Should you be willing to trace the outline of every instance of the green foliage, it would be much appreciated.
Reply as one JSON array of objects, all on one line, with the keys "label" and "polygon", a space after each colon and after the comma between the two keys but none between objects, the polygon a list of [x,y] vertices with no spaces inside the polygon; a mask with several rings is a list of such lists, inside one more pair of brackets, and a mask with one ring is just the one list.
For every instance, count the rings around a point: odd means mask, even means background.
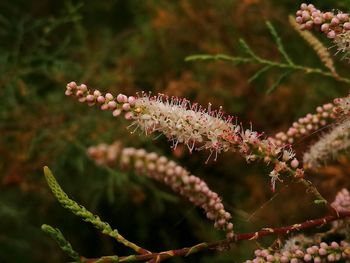
[{"label": "green foliage", "polygon": [[56,228],[56,229],[48,225],[44,224],[41,227],[42,231],[43,231],[47,234],[53,239],[54,239],[62,250],[63,251],[71,258],[77,262],[81,262],[79,254],[75,251],[73,249],[71,245],[65,238],[59,229]]},{"label": "green foliage", "polygon": [[[278,62],[271,60],[263,58],[256,54],[244,39],[239,39],[239,43],[243,51],[246,53],[247,57],[233,56],[222,54],[211,55],[207,54],[202,54],[192,55],[185,58],[185,61],[208,60],[221,60],[233,62],[235,65],[247,63],[254,63],[259,64],[264,66],[254,74],[248,81],[251,82],[255,80],[268,71],[273,68],[279,69],[283,71],[278,78],[272,85],[271,87],[266,90],[266,94],[273,92],[288,76],[294,72],[298,71],[302,71],[307,74],[311,73],[329,77],[335,78],[333,72],[325,71],[320,68],[311,68],[306,66],[298,65],[294,64],[290,57],[287,53],[283,45],[280,37],[271,22],[267,21],[266,25],[270,32],[276,45],[278,50],[284,59],[287,63]],[[344,82],[350,85],[350,79],[344,77],[340,77],[335,79]]]},{"label": "green foliage", "polygon": [[52,192],[56,198],[63,207],[71,212],[76,215],[80,217],[85,221],[91,223],[95,228],[99,230],[103,233],[115,239],[126,246],[130,247],[136,251],[142,250],[141,248],[125,239],[124,237],[120,235],[116,229],[112,229],[108,223],[101,221],[100,216],[95,215],[82,206],[70,199],[67,195],[62,189],[56,180],[49,168],[45,166],[44,168],[44,172],[46,180]]}]

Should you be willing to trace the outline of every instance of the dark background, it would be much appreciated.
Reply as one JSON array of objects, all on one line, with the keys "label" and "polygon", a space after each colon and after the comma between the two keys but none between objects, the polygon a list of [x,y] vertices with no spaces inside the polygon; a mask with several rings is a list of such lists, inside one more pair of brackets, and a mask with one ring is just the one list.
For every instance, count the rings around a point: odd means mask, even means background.
[{"label": "dark background", "polygon": [[[204,164],[209,152],[188,153],[187,148],[179,146],[174,152],[164,137],[154,140],[137,134],[131,135],[127,123],[95,108],[90,108],[64,96],[65,84],[73,80],[116,94],[120,92],[130,95],[143,90],[184,97],[206,106],[209,101],[216,107],[222,105],[226,112],[238,117],[248,128],[250,120],[255,130],[264,131],[268,135],[287,128],[292,122],[321,104],[348,93],[348,85],[329,78],[297,72],[290,75],[270,95],[265,93],[281,75],[280,71],[274,69],[250,84],[248,80],[261,66],[254,64],[234,66],[227,62],[184,62],[186,56],[199,53],[243,54],[238,44],[238,38],[244,38],[259,55],[279,62],[281,58],[265,25],[265,20],[270,20],[276,27],[288,52],[297,64],[323,68],[316,54],[289,25],[288,16],[299,8],[300,1],[226,0],[130,1],[0,1],[0,262],[62,262],[69,261],[53,240],[40,231],[40,227],[44,222],[59,228],[80,254],[89,257],[117,254],[121,256],[132,253],[61,207],[53,197],[44,180],[42,168],[46,164],[52,169],[61,185],[70,196],[108,222],[127,238],[153,251],[167,250],[223,238],[223,234],[213,230],[212,223],[206,219],[202,211],[171,192],[168,188],[143,177],[98,167],[86,156],[86,147],[100,143],[120,140],[127,146],[142,147],[174,159],[195,174],[206,180],[210,187],[222,196],[226,207],[233,215],[233,221],[236,232],[254,231],[261,227],[280,226],[322,215],[324,211],[312,204],[312,198],[299,186],[286,181],[278,185],[277,194],[271,193],[268,174],[270,169],[260,162],[249,165],[235,153],[221,154],[217,161]],[[253,256],[254,248],[272,245],[274,238],[267,238],[258,243],[254,241],[239,243],[226,253],[206,252],[183,259],[177,258],[168,262],[240,262]],[[350,166],[346,158],[341,158],[341,165],[335,164],[308,176],[325,196],[331,200],[337,191],[346,184]],[[349,1],[313,1],[315,5],[323,10],[350,10]],[[339,74],[347,77],[350,65],[340,59],[334,56]],[[307,148],[307,143],[317,137],[319,133],[312,138],[303,138],[295,146],[299,154]],[[329,48],[333,45],[323,36],[317,35]]]}]

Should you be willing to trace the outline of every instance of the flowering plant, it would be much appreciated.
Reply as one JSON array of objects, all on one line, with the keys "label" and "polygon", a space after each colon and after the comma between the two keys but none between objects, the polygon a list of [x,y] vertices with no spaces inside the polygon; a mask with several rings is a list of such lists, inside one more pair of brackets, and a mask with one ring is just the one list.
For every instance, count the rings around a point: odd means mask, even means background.
[{"label": "flowering plant", "polygon": [[[214,221],[214,228],[225,231],[225,238],[218,241],[200,243],[189,247],[159,252],[153,252],[128,240],[108,224],[68,197],[58,184],[48,167],[44,168],[46,179],[54,195],[63,206],[105,234],[115,239],[122,244],[134,250],[136,254],[127,256],[106,256],[98,258],[87,258],[79,255],[58,229],[43,224],[42,229],[53,237],[62,249],[76,262],[121,262],[138,261],[157,262],[177,256],[187,256],[206,249],[227,250],[233,244],[243,240],[255,240],[271,235],[285,236],[311,228],[316,228],[332,222],[332,228],[327,232],[312,236],[299,234],[291,237],[277,248],[256,249],[255,254],[256,258],[246,262],[318,262],[339,261],[348,262],[350,258],[349,234],[347,230],[350,216],[350,193],[344,188],[337,194],[334,202],[328,202],[308,178],[308,172],[324,165],[326,161],[333,158],[349,147],[349,125],[350,97],[339,98],[316,108],[315,113],[310,113],[294,122],[287,131],[268,136],[263,133],[253,130],[252,125],[248,128],[234,117],[225,114],[222,108],[213,111],[211,103],[204,107],[185,99],[159,94],[155,96],[143,92],[134,96],[119,94],[103,93],[96,89],[89,89],[86,84],[67,83],[65,94],[91,106],[98,106],[101,110],[110,111],[115,118],[122,115],[131,123],[129,127],[133,133],[138,131],[146,135],[157,133],[164,135],[175,149],[180,144],[186,145],[190,152],[208,150],[207,162],[211,159],[216,160],[219,154],[227,152],[238,152],[247,162],[260,161],[269,167],[270,188],[273,192],[288,178],[304,186],[314,197],[314,204],[327,208],[327,213],[322,217],[282,227],[266,227],[251,233],[235,233],[235,219],[225,207],[222,199],[207,183],[167,157],[142,149],[123,147],[122,142],[118,141],[110,145],[104,144],[90,147],[87,151],[88,156],[95,161],[97,165],[114,167],[115,169],[132,170],[140,175],[145,175],[170,187],[173,191],[204,210],[207,218]],[[267,25],[286,63],[280,63],[264,59],[255,54],[245,41],[240,41],[248,57],[233,57],[225,55],[193,55],[186,60],[207,59],[221,59],[243,63],[254,62],[265,65],[253,78],[257,77],[271,68],[288,69],[283,77],[294,71],[302,71],[334,78],[339,81],[350,83],[349,79],[339,76],[335,69],[328,52],[313,36],[300,30],[317,29],[327,34],[328,38],[334,39],[339,51],[348,53],[350,22],[348,14],[342,13],[334,14],[329,12],[323,13],[312,5],[301,4],[301,9],[297,11],[295,21],[291,19],[291,23],[316,51],[328,71],[296,65],[287,54],[277,33],[271,23]],[[324,135],[304,153],[302,160],[294,149],[293,145],[299,137],[311,136],[314,131],[331,126],[328,133]],[[324,238],[335,232],[341,235],[341,240],[329,240]],[[271,92],[277,88],[280,81],[267,91]],[[299,29],[296,24],[301,24]]]}]

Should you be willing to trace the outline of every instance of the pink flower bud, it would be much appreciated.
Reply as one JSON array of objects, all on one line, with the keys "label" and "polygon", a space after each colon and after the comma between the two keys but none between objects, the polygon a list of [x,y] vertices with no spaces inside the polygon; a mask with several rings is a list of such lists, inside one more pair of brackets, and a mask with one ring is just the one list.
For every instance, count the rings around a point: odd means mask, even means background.
[{"label": "pink flower bud", "polygon": [[71,96],[73,93],[69,90],[67,89],[65,92],[66,97],[67,96]]},{"label": "pink flower bud", "polygon": [[105,97],[100,95],[100,96],[97,97],[97,102],[101,104],[105,102]]},{"label": "pink flower bud", "polygon": [[310,20],[311,17],[309,12],[308,11],[304,11],[302,14],[302,17],[303,21],[306,21]]},{"label": "pink flower bud", "polygon": [[77,87],[76,81],[75,83],[74,81],[69,83],[68,82],[67,86],[72,89],[78,88]]},{"label": "pink flower bud", "polygon": [[291,162],[291,167],[295,169],[298,168],[299,164],[299,162],[295,157]]},{"label": "pink flower bud", "polygon": [[90,94],[86,96],[86,101],[89,102],[94,102],[95,101],[95,97],[92,95]]},{"label": "pink flower bud", "polygon": [[339,13],[338,15],[337,13],[337,18],[342,22],[348,22],[349,20],[349,15],[345,13]]},{"label": "pink flower bud", "polygon": [[109,109],[112,110],[114,110],[116,108],[117,104],[115,101],[109,101],[107,104]]},{"label": "pink flower bud", "polygon": [[323,21],[321,17],[315,17],[313,20],[314,24],[318,25],[322,24]]},{"label": "pink flower bud", "polygon": [[108,105],[106,104],[102,104],[101,106],[101,110],[108,110]]},{"label": "pink flower bud", "polygon": [[130,109],[130,104],[129,103],[125,103],[122,105],[122,109],[125,111],[129,111]]},{"label": "pink flower bud", "polygon": [[331,20],[333,17],[334,16],[333,13],[329,12],[327,12],[323,14],[323,18],[326,20]]},{"label": "pink flower bud", "polygon": [[296,17],[296,21],[298,24],[302,24],[303,20],[301,16],[297,16],[299,17]]},{"label": "pink flower bud", "polygon": [[113,95],[110,93],[106,93],[105,98],[107,101],[113,100]]},{"label": "pink flower bud", "polygon": [[128,104],[129,102],[130,106],[134,106],[136,102],[136,98],[132,96],[131,95],[128,99]]},{"label": "pink flower bud", "polygon": [[121,114],[121,110],[119,109],[115,109],[117,110],[114,110],[112,114],[113,114],[114,117],[116,117],[120,115]]},{"label": "pink flower bud", "polygon": [[118,94],[117,98],[117,102],[120,103],[126,103],[127,101],[127,97],[126,96],[122,94]]},{"label": "pink flower bud", "polygon": [[125,115],[125,119],[128,120],[134,119],[133,118],[133,113],[131,112],[127,112]]},{"label": "pink flower bud", "polygon": [[312,256],[310,254],[306,254],[304,255],[304,259],[307,263],[308,262],[312,260]]},{"label": "pink flower bud", "polygon": [[337,17],[333,17],[331,20],[331,23],[329,23],[333,26],[338,26],[340,22],[338,18]]},{"label": "pink flower bud", "polygon": [[343,24],[343,28],[346,30],[350,30],[350,22],[346,22]]},{"label": "pink flower bud", "polygon": [[88,91],[87,90],[87,86],[85,84],[81,84],[79,88],[79,90],[83,91],[84,92]]},{"label": "pink flower bud", "polygon": [[300,7],[301,10],[307,10],[308,9],[308,5],[306,3],[302,3]]},{"label": "pink flower bud", "polygon": [[102,95],[100,91],[98,90],[94,90],[93,95],[96,97],[98,97]]},{"label": "pink flower bud", "polygon": [[333,39],[337,36],[336,35],[335,31],[332,30],[328,32],[327,37],[331,39]]},{"label": "pink flower bud", "polygon": [[323,25],[322,23],[321,30],[322,32],[327,33],[329,30],[329,24],[328,23],[324,23]]}]

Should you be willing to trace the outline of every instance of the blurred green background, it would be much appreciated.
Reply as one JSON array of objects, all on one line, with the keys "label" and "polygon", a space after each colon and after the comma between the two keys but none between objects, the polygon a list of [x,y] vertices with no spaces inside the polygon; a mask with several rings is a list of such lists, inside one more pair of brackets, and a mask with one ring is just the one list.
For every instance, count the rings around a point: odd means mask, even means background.
[{"label": "blurred green background", "polygon": [[[221,154],[217,160],[204,165],[208,152],[190,153],[182,146],[173,151],[164,137],[155,140],[136,134],[130,135],[126,122],[94,108],[90,108],[64,96],[65,84],[73,80],[115,94],[120,92],[130,95],[143,90],[184,97],[205,105],[210,102],[216,107],[222,106],[227,113],[237,116],[247,127],[252,121],[254,129],[270,134],[287,128],[295,119],[313,110],[318,105],[348,93],[348,86],[333,79],[296,72],[285,79],[271,95],[265,93],[282,73],[275,69],[249,84],[248,80],[261,66],[252,64],[235,66],[226,62],[185,62],[184,58],[190,54],[209,53],[241,54],[237,39],[243,37],[260,56],[277,61],[281,59],[265,25],[265,20],[270,20],[279,32],[288,52],[296,63],[313,67],[323,67],[314,52],[288,24],[288,15],[295,13],[302,1],[225,0],[215,1],[206,0],[152,1],[129,0],[103,1],[0,1],[0,262],[62,262],[69,261],[53,241],[39,230],[42,223],[46,223],[59,227],[78,252],[88,257],[117,254],[127,255],[133,252],[117,244],[63,209],[53,197],[44,181],[42,166],[47,165],[52,169],[63,188],[70,196],[108,222],[127,238],[153,251],[158,251],[192,245],[199,242],[220,239],[224,234],[216,232],[201,210],[175,195],[165,187],[145,178],[97,167],[86,155],[86,148],[99,143],[120,140],[127,146],[142,147],[168,156],[208,182],[209,186],[221,195],[228,210],[232,213],[236,232],[255,231],[260,227],[290,224],[321,215],[325,212],[312,205],[312,199],[302,188],[287,181],[279,186],[276,194],[270,193],[268,169],[264,164],[247,165],[242,158],[233,153]],[[253,250],[261,245],[271,245],[275,239],[267,238],[258,243],[253,241],[236,244],[229,252],[219,253],[209,251],[183,259],[175,258],[168,262],[240,262],[253,256]],[[349,184],[346,176],[350,168],[345,158],[340,165],[335,164],[309,177],[330,200],[340,188]],[[319,1],[312,2],[318,7],[326,10],[339,9],[345,11],[350,10],[349,1]],[[339,74],[347,77],[349,64],[334,57]],[[299,153],[307,149],[308,137],[294,145]],[[333,46],[322,36],[318,36],[328,46]]]}]

